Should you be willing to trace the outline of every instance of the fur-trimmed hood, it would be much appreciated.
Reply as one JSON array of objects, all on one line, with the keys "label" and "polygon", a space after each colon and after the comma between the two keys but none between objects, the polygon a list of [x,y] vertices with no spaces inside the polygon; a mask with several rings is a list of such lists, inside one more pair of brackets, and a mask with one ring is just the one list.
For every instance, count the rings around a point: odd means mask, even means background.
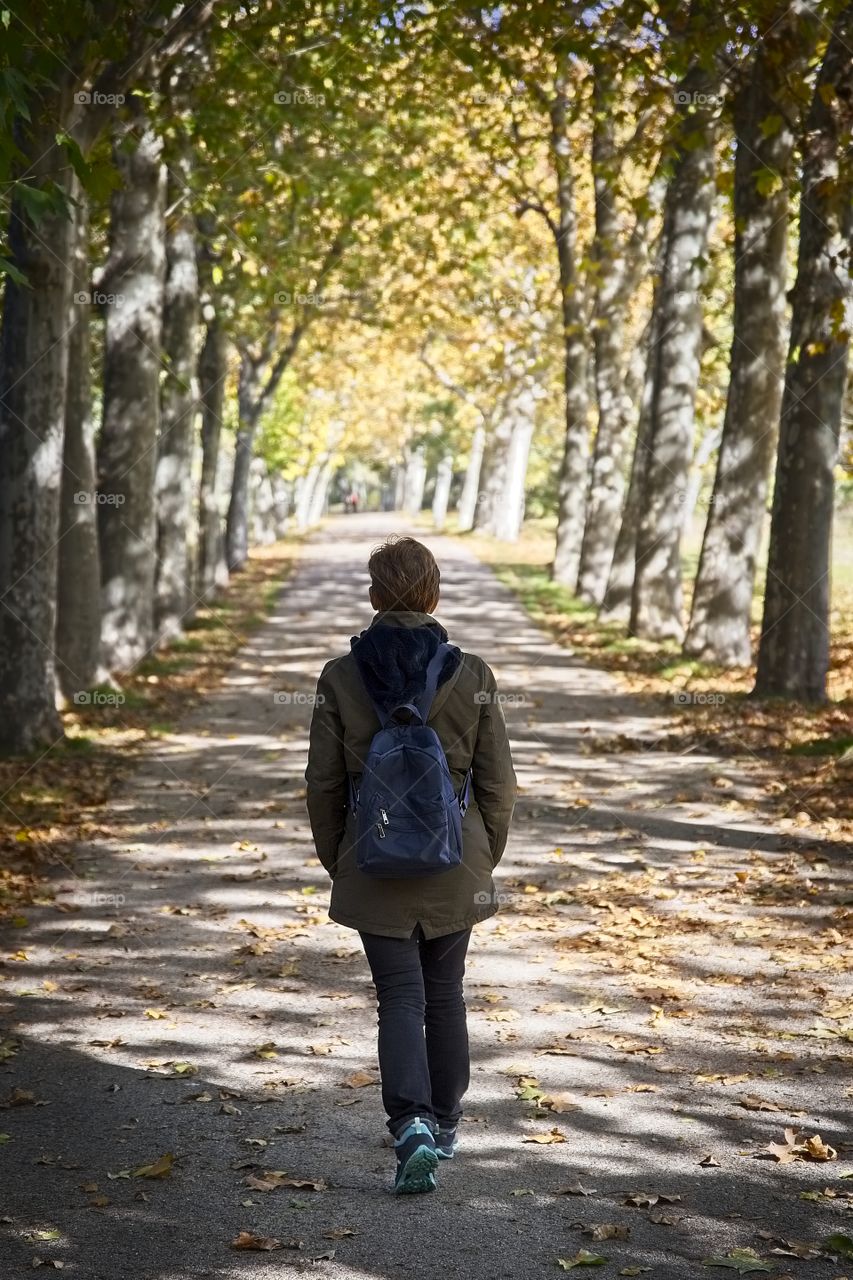
[{"label": "fur-trimmed hood", "polygon": [[[447,642],[448,636],[443,626],[431,615],[410,611],[384,611],[376,614],[369,627],[351,640],[351,652],[371,699],[386,713],[423,693],[427,666],[440,644]],[[439,687],[448,680],[461,661],[461,651],[453,645],[448,653],[439,678]]]}]

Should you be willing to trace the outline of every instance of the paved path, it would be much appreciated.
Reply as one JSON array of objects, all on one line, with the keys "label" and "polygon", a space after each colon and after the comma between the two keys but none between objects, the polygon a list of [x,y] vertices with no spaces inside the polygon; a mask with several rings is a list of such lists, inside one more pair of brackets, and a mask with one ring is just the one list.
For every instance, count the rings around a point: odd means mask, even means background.
[{"label": "paved path", "polygon": [[[397,1200],[386,1193],[391,1169],[377,1087],[358,1083],[374,1069],[375,1012],[356,935],[327,921],[325,876],[312,856],[302,778],[315,673],[367,622],[365,556],[391,525],[389,516],[338,518],[310,542],[273,615],[242,653],[220,691],[152,749],[109,807],[122,835],[83,848],[53,907],[30,910],[30,928],[5,942],[0,1101],[18,1087],[47,1105],[16,1105],[0,1113],[0,1276],[29,1274],[33,1257],[64,1262],[63,1274],[83,1280],[182,1280],[186,1277],[268,1277],[310,1272],[340,1280],[398,1277],[512,1279],[553,1275],[582,1248],[604,1255],[603,1278],[647,1267],[656,1278],[710,1276],[701,1259],[742,1246],[768,1254],[775,1243],[757,1232],[810,1241],[853,1226],[849,1194],[851,1057],[851,865],[843,850],[773,833],[762,818],[758,764],[659,750],[666,716],[547,639],[462,543],[430,537],[445,573],[440,615],[456,640],[492,662],[505,695],[522,792],[501,878],[506,910],[476,931],[467,986],[475,1069],[459,1159],[443,1169],[437,1195]],[[756,1154],[789,1126],[820,1134],[840,1152],[831,1163],[775,1163]],[[770,1255],[778,1275],[839,1276],[853,1265]],[[241,1230],[303,1244],[302,1249],[240,1253],[228,1246]],[[170,1152],[175,1162],[168,1178],[126,1176]],[[630,1231],[599,1243],[587,1232],[598,1223]],[[635,1194],[681,1198],[644,1206],[624,1203]],[[322,1189],[262,1178],[267,1169]]]}]

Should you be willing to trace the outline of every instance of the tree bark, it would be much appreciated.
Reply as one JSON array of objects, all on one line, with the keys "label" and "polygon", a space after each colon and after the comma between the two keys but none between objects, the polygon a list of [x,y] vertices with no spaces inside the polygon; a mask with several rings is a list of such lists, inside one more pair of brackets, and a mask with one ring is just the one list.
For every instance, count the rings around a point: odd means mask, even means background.
[{"label": "tree bark", "polygon": [[567,128],[569,86],[567,69],[563,66],[558,73],[555,96],[550,107],[550,153],[556,177],[558,218],[556,240],[559,269],[563,347],[565,434],[559,477],[556,543],[551,575],[555,581],[576,587],[584,526],[588,457],[588,413],[586,321],[582,287],[577,268],[577,225],[570,145]]},{"label": "tree bark", "polygon": [[202,456],[199,500],[198,575],[198,593],[201,601],[208,601],[228,582],[228,572],[224,551],[224,531],[218,480],[225,377],[227,373],[227,339],[220,321],[214,314],[208,322],[205,339],[199,359],[198,374],[202,418],[201,427]]},{"label": "tree bark", "polygon": [[68,329],[68,371],[65,408],[65,424],[58,554],[56,647],[60,688],[67,698],[109,681],[109,674],[100,662],[101,615],[100,610],[100,559],[97,534],[95,431],[91,381],[90,320],[91,313],[88,200],[76,179],[71,193],[76,203],[71,268],[72,274]]},{"label": "tree bark", "polygon": [[304,476],[298,478],[295,499],[295,521],[297,530],[302,533],[310,527],[311,518],[312,498],[319,479],[322,468],[322,461],[311,464]]},{"label": "tree bark", "polygon": [[105,307],[103,420],[98,451],[99,489],[98,520],[102,567],[102,652],[104,664],[116,672],[128,671],[146,654],[154,639],[154,587],[156,567],[156,531],[155,478],[160,411],[159,389],[165,259],[164,226],[165,171],[162,162],[162,142],[147,123],[138,118],[135,131],[138,140],[132,149],[116,144],[114,158],[123,186],[112,196],[108,261],[103,285],[116,300]]},{"label": "tree bark", "polygon": [[512,422],[505,405],[501,410],[496,425],[486,441],[482,461],[479,490],[473,526],[475,531],[494,536],[500,512],[500,505],[506,484],[506,473],[512,434]]},{"label": "tree bark", "polygon": [[598,417],[586,505],[586,513],[576,593],[580,599],[599,606],[604,598],[618,535],[625,487],[626,456],[632,427],[637,415],[627,368],[630,358],[626,340],[627,308],[642,256],[649,217],[639,218],[633,233],[626,241],[620,228],[616,172],[617,168],[612,119],[612,88],[598,67],[594,83],[592,153],[595,200],[595,238],[594,242],[596,295],[593,322],[593,375]]},{"label": "tree bark", "polygon": [[663,235],[664,254],[662,275],[656,301],[659,312],[656,343],[653,349],[653,376],[648,447],[640,511],[630,625],[631,634],[652,640],[682,639],[681,508],[678,497],[685,489],[692,452],[694,404],[699,375],[702,331],[701,289],[714,192],[714,107],[705,104],[713,97],[713,87],[704,71],[692,67],[680,86],[681,100],[699,102],[694,111],[682,110],[673,173],[665,196]]},{"label": "tree bark", "polygon": [[495,537],[503,541],[514,542],[518,540],[523,521],[525,500],[525,485],[529,454],[534,424],[532,415],[522,411],[513,423],[503,478],[503,487],[499,504],[493,515],[493,532]]},{"label": "tree bark", "polygon": [[458,509],[457,528],[459,532],[466,532],[472,529],[474,525],[486,435],[485,426],[477,425],[471,439],[468,462]]},{"label": "tree bark", "polygon": [[277,539],[283,539],[287,536],[292,499],[292,484],[282,476],[280,472],[273,472],[270,477],[273,491],[274,511],[274,526]]},{"label": "tree bark", "polygon": [[229,572],[240,570],[247,559],[249,547],[249,482],[262,394],[260,367],[244,350],[241,354],[238,390],[238,405],[239,421],[236,435],[233,478],[226,523],[226,561]]},{"label": "tree bark", "polygon": [[167,373],[161,387],[160,402],[161,421],[156,472],[157,538],[157,568],[155,590],[155,626],[160,643],[180,634],[193,602],[190,545],[194,513],[192,470],[195,420],[198,401],[197,367],[198,347],[199,291],[194,218],[184,195],[191,178],[191,157],[186,147],[171,161],[168,188],[170,211],[166,221],[166,272],[163,321],[163,347]]},{"label": "tree bark", "polygon": [[632,457],[629,482],[624,502],[619,530],[609,572],[606,590],[598,616],[602,622],[629,623],[632,591],[636,567],[636,548],[640,517],[645,468],[648,457],[654,372],[657,308],[654,300],[645,340],[646,357],[639,417]]},{"label": "tree bark", "polygon": [[759,696],[781,696],[814,703],[825,700],[829,652],[829,555],[834,494],[834,478],[849,344],[851,244],[853,233],[853,148],[850,144],[853,104],[853,5],[848,4],[836,19],[817,82],[803,144],[803,169],[797,273],[793,294],[791,335],[782,405],[763,619],[755,691]]},{"label": "tree bark", "polygon": [[[72,222],[66,210],[46,213],[35,226],[17,194],[12,201],[8,240],[10,258],[27,279],[26,285],[6,278],[0,344],[0,745],[9,750],[27,752],[50,746],[63,736],[57,709],[55,641],[59,520],[67,372]],[[70,190],[70,172],[56,142],[57,122],[46,108],[44,118],[34,120],[26,138],[16,140],[26,150],[23,164],[35,184],[47,178]]]},{"label": "tree bark", "polygon": [[332,474],[332,460],[330,455],[326,455],[318,471],[312,491],[308,511],[308,519],[309,527],[319,523],[325,513],[328,489]]},{"label": "tree bark", "polygon": [[704,468],[720,445],[722,437],[722,428],[716,427],[708,430],[697,446],[691,464],[686,488],[683,493],[682,512],[682,534],[686,537],[690,531],[702,488]]},{"label": "tree bark", "polygon": [[434,528],[438,531],[443,530],[446,520],[451,486],[453,475],[453,456],[449,454],[441,458],[437,467],[432,506],[432,516]]},{"label": "tree bark", "polygon": [[414,516],[422,510],[427,471],[425,458],[421,449],[417,448],[407,451],[405,472],[403,509],[405,513]]},{"label": "tree bark", "polygon": [[271,480],[266,464],[262,457],[253,457],[251,465],[251,516],[252,546],[271,545],[276,539],[274,516],[274,498]]},{"label": "tree bark", "polygon": [[[784,375],[785,344],[787,335],[786,290],[789,188],[795,133],[779,104],[788,79],[803,56],[802,31],[778,23],[760,43],[747,80],[733,101],[737,145],[734,180],[734,312],[729,383],[721,444],[684,649],[688,655],[722,666],[748,666],[752,660],[750,626],[757,557],[763,525],[770,471],[776,445]],[[762,179],[770,176],[774,187],[762,190]],[[779,124],[767,135],[767,119]]]}]

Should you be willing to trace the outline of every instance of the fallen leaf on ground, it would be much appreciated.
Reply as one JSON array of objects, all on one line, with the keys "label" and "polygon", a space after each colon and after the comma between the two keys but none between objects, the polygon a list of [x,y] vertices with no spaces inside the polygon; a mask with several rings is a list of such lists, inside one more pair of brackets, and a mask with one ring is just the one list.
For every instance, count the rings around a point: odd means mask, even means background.
[{"label": "fallen leaf on ground", "polygon": [[659,1204],[675,1204],[681,1201],[681,1194],[650,1193],[639,1192],[628,1194],[623,1203],[634,1207],[645,1208],[651,1208]]},{"label": "fallen leaf on ground", "polygon": [[747,1110],[777,1112],[785,1110],[776,1104],[755,1095],[743,1095],[739,1100],[739,1105]]},{"label": "fallen leaf on ground", "polygon": [[559,1129],[554,1128],[545,1134],[537,1134],[521,1139],[525,1143],[533,1143],[542,1145],[565,1142],[565,1136]]},{"label": "fallen leaf on ground", "polygon": [[375,1074],[362,1070],[358,1070],[341,1082],[341,1087],[358,1088],[377,1084],[379,1081]]},{"label": "fallen leaf on ground", "polygon": [[720,1164],[713,1155],[707,1153],[699,1162],[699,1166],[707,1168],[712,1167],[721,1167]]},{"label": "fallen leaf on ground", "polygon": [[627,1239],[630,1234],[630,1228],[624,1225],[611,1223],[592,1224],[584,1229],[584,1233],[596,1241],[611,1239]]},{"label": "fallen leaf on ground", "polygon": [[323,1233],[324,1238],[335,1239],[339,1239],[354,1236],[358,1233],[354,1229],[347,1227],[341,1227],[339,1228],[333,1228]]},{"label": "fallen leaf on ground", "polygon": [[286,1247],[300,1248],[302,1244],[290,1243],[286,1245],[283,1241],[276,1238],[259,1236],[247,1231],[242,1231],[231,1241],[231,1247],[240,1250],[271,1251]]},{"label": "fallen leaf on ground", "polygon": [[596,1189],[586,1189],[579,1181],[556,1189],[554,1195],[590,1196],[596,1193]]},{"label": "fallen leaf on ground", "polygon": [[754,1250],[746,1248],[733,1249],[729,1254],[711,1257],[703,1260],[703,1266],[727,1268],[735,1270],[740,1274],[744,1274],[755,1271],[766,1272],[772,1272],[775,1268],[775,1264],[761,1258]]},{"label": "fallen leaf on ground", "polygon": [[757,1155],[770,1155],[781,1164],[803,1159],[823,1162],[838,1158],[835,1149],[825,1144],[819,1134],[808,1137],[790,1128],[784,1130],[784,1143],[769,1143]]},{"label": "fallen leaf on ground", "polygon": [[567,1271],[578,1266],[592,1266],[605,1264],[608,1260],[604,1257],[582,1249],[571,1259],[557,1258],[558,1265],[563,1269]]},{"label": "fallen leaf on ground", "polygon": [[169,1176],[172,1171],[174,1157],[172,1153],[166,1153],[154,1162],[140,1166],[133,1170],[131,1176],[135,1178],[160,1179]]}]

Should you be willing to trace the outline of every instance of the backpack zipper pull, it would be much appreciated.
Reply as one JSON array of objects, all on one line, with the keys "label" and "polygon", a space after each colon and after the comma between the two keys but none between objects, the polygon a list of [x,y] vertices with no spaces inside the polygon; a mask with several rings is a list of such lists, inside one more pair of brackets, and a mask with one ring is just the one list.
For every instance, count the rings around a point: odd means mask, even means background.
[{"label": "backpack zipper pull", "polygon": [[381,818],[384,825],[389,825],[389,821],[387,813],[385,809],[381,807],[380,812]]},{"label": "backpack zipper pull", "polygon": [[379,837],[383,839],[386,838],[384,829],[381,823],[376,824]]}]

